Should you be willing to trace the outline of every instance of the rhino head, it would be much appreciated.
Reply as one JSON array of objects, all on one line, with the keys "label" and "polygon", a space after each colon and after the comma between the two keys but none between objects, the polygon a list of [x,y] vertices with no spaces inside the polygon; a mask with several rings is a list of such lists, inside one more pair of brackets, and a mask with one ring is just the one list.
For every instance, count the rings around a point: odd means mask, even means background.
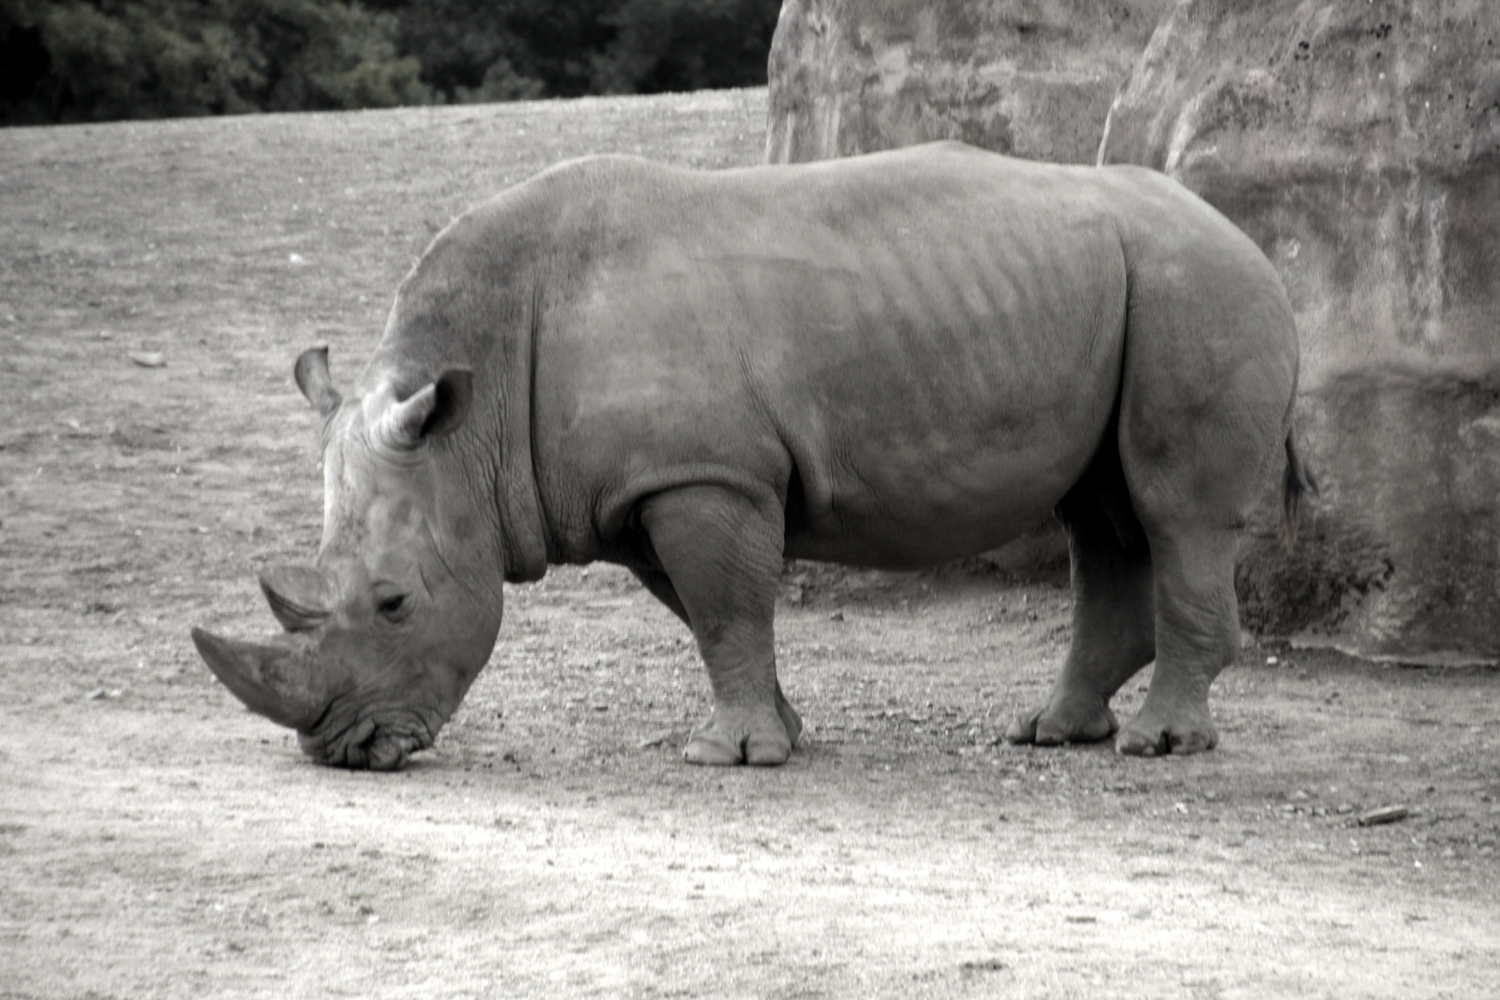
[{"label": "rhino head", "polygon": [[298,386],[324,417],[325,512],[322,545],[315,565],[270,568],[260,575],[260,585],[284,633],[260,642],[234,641],[194,628],[193,641],[211,671],[252,710],[298,732],[301,749],[320,763],[386,771],[400,767],[412,752],[430,747],[491,654],[501,621],[501,594],[495,571],[499,532],[464,485],[478,473],[471,455],[467,475],[454,471],[465,457],[454,433],[466,421],[473,395],[471,372],[453,368],[405,397],[389,379],[360,398],[343,399],[330,383],[326,347],[304,352],[294,369]]}]

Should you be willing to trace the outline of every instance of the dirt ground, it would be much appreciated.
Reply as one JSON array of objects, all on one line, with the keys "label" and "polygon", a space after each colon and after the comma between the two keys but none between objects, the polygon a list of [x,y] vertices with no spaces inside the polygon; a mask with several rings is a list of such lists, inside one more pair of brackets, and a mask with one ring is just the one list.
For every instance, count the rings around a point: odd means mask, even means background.
[{"label": "dirt ground", "polygon": [[[253,581],[258,566],[313,557],[322,515],[315,418],[288,378],[300,349],[329,342],[336,381],[348,383],[374,347],[397,282],[436,230],[464,207],[562,157],[617,149],[710,168],[760,159],[765,91],[671,97],[22,130],[0,132],[0,957],[0,998],[307,997],[1420,997],[1494,997],[1500,977],[1500,677],[1492,670],[1411,669],[1253,643],[1214,688],[1222,749],[1190,759],[1123,760],[1106,748],[1013,749],[998,739],[1011,715],[1041,698],[1068,642],[1067,591],[1060,580],[958,571],[895,576],[797,564],[784,581],[778,631],[783,684],[811,731],[781,770],[698,770],[679,761],[688,730],[707,711],[706,684],[684,628],[618,569],[561,567],[537,585],[506,588],[506,621],[492,662],[434,749],[396,776],[328,770],[304,760],[290,734],[247,712],[199,664],[187,634],[195,623],[245,637],[275,628]],[[1406,805],[1404,821],[1360,827],[1362,813]],[[1121,692],[1122,715],[1140,704],[1145,677]]]}]

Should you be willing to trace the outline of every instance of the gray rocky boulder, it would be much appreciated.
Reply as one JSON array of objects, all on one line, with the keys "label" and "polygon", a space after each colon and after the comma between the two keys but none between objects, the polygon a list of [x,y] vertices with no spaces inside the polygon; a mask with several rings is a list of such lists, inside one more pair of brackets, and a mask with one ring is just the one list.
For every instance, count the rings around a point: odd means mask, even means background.
[{"label": "gray rocky boulder", "polygon": [[1494,660],[1500,653],[1500,5],[1490,0],[1254,0],[1185,0],[1160,26],[1112,108],[1099,155],[1101,163],[1141,163],[1163,170],[1197,191],[1250,234],[1280,269],[1294,304],[1303,346],[1299,433],[1324,489],[1314,519],[1290,559],[1276,547],[1270,496],[1242,560],[1239,583],[1246,625],[1379,658],[1435,662]]},{"label": "gray rocky boulder", "polygon": [[875,151],[939,139],[958,139],[992,150],[1033,159],[1081,163],[1093,161],[1110,101],[1173,0],[784,0],[770,55],[767,162],[800,162]]}]

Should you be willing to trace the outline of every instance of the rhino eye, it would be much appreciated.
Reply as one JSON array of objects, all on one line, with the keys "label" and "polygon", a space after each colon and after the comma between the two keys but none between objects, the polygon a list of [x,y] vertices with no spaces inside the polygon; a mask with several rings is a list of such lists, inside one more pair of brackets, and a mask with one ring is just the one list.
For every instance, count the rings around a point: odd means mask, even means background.
[{"label": "rhino eye", "polygon": [[391,619],[399,617],[405,604],[405,595],[396,595],[380,602],[377,606],[377,611],[381,616]]}]

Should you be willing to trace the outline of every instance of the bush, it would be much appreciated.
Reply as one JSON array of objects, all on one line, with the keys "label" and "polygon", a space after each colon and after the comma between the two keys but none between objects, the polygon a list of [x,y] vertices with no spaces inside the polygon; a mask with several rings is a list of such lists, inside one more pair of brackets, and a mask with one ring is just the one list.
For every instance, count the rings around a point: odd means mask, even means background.
[{"label": "bush", "polygon": [[652,93],[766,84],[766,60],[781,4],[762,0],[627,0],[610,19],[619,32],[613,42],[593,64],[592,82],[595,93]]},{"label": "bush", "polygon": [[35,0],[0,0],[0,61],[28,68],[7,75],[1,120],[7,123],[92,121],[265,111],[324,110],[430,102],[432,93],[420,80],[420,64],[395,50],[396,18],[337,0],[65,0],[46,4]]},{"label": "bush", "polygon": [[367,0],[24,0],[0,0],[0,124],[67,122],[271,111],[324,110],[441,102],[496,101],[602,93],[642,93],[762,84],[780,0]]}]

